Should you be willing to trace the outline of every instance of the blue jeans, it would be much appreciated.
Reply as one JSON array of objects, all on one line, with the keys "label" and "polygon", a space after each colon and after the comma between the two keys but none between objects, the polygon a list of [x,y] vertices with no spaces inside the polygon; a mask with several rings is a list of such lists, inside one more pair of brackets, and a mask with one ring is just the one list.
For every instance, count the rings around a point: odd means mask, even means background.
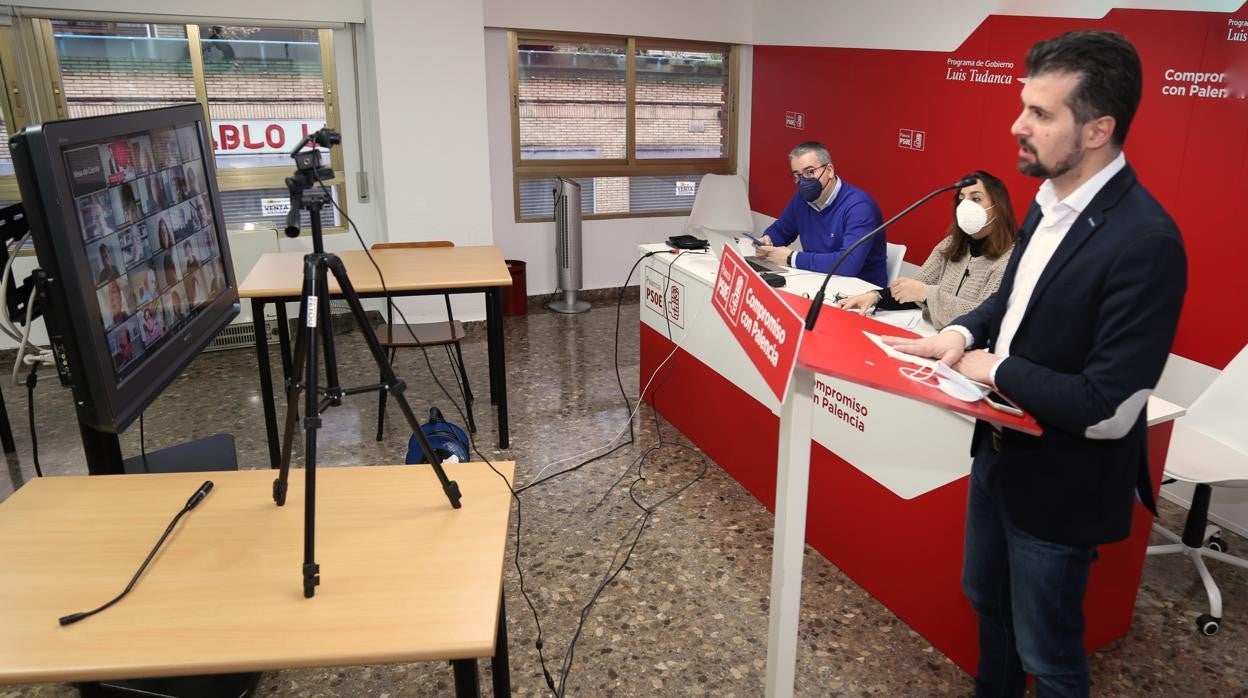
[{"label": "blue jeans", "polygon": [[1036,696],[1089,696],[1090,682],[1084,638],[1083,602],[1091,563],[1096,559],[1096,547],[1067,546],[1038,539],[1011,525],[1004,517],[999,502],[994,502],[988,486],[999,455],[990,448],[981,448],[973,463],[969,492],[962,587],[979,616],[980,658],[975,682],[976,696],[1024,696],[1026,673],[1035,676]]}]

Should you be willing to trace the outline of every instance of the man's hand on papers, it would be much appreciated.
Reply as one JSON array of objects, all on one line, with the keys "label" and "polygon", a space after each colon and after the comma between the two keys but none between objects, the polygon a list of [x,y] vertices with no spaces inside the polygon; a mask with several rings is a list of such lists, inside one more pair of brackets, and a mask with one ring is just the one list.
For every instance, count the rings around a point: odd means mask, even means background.
[{"label": "man's hand on papers", "polygon": [[953,366],[956,370],[972,380],[989,385],[993,385],[990,376],[990,372],[998,357],[991,353],[984,350],[975,350],[965,353],[957,364]]},{"label": "man's hand on papers", "polygon": [[934,336],[919,338],[906,338],[891,336],[887,336],[880,338],[883,342],[899,351],[919,356],[937,359],[948,366],[953,367],[962,359],[965,351],[966,340],[963,335],[955,331],[944,331]]}]

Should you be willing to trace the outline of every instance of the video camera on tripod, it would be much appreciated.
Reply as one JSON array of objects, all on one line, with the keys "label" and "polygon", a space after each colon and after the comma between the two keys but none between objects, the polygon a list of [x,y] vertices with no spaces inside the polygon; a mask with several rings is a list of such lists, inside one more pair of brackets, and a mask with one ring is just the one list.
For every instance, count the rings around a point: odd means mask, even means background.
[{"label": "video camera on tripod", "polygon": [[[303,415],[305,488],[304,561],[302,569],[304,597],[311,598],[320,582],[320,567],[314,556],[317,433],[321,426],[321,414],[350,395],[387,390],[402,412],[422,453],[426,456],[452,508],[461,508],[461,494],[456,482],[448,478],[437,451],[432,447],[404,394],[407,385],[397,377],[339,257],[324,251],[320,211],[331,198],[324,181],[335,177],[332,168],[322,166],[320,149],[302,152],[309,143],[327,149],[341,142],[341,135],[327,127],[304,137],[290,154],[296,163],[296,171],[286,179],[291,205],[287,217],[286,235],[297,238],[300,210],[309,211],[313,252],[304,256],[298,332],[291,361],[291,376],[287,383],[287,416],[280,449],[281,459],[279,474],[271,490],[276,506],[285,506],[295,431],[300,422],[298,405],[301,395],[304,399]],[[330,314],[329,278],[332,274],[382,377],[382,383],[346,389],[340,385]],[[318,382],[322,360],[327,384],[322,388]],[[323,347],[323,360],[317,351]]]},{"label": "video camera on tripod", "polygon": [[[341,135],[335,130],[325,127],[304,137],[290,153],[296,164],[296,172],[285,179],[290,199],[290,205],[286,221],[285,234],[292,238],[298,237],[300,233],[299,222],[300,212],[307,208],[312,216],[319,216],[320,209],[328,202],[328,194],[317,185],[334,178],[334,172],[332,167],[323,166],[320,148],[328,149],[341,143]],[[319,146],[307,151],[302,150],[309,144]]]}]

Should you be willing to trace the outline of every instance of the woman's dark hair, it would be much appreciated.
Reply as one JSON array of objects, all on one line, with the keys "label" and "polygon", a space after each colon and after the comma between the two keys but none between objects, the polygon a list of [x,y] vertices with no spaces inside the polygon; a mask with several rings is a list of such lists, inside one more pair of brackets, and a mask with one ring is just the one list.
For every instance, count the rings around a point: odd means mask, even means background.
[{"label": "woman's dark hair", "polygon": [[[975,178],[984,188],[994,207],[988,213],[990,220],[987,226],[989,232],[985,237],[983,254],[990,259],[997,259],[1011,249],[1017,237],[1018,227],[1007,188],[1001,180],[986,171],[977,170],[965,176]],[[952,241],[941,253],[950,261],[959,261],[969,252],[971,237],[963,232],[958,225],[956,214],[957,208],[961,200],[961,189],[954,193],[952,204],[953,219],[947,232]]]}]

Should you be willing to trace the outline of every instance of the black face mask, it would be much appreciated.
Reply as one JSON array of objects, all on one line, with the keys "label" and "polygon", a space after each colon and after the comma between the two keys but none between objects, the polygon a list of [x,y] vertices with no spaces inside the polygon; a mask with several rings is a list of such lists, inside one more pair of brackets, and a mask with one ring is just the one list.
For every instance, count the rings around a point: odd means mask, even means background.
[{"label": "black face mask", "polygon": [[823,189],[823,186],[818,178],[814,178],[800,177],[797,184],[798,190],[805,201],[809,202],[813,202],[818,199]]}]

